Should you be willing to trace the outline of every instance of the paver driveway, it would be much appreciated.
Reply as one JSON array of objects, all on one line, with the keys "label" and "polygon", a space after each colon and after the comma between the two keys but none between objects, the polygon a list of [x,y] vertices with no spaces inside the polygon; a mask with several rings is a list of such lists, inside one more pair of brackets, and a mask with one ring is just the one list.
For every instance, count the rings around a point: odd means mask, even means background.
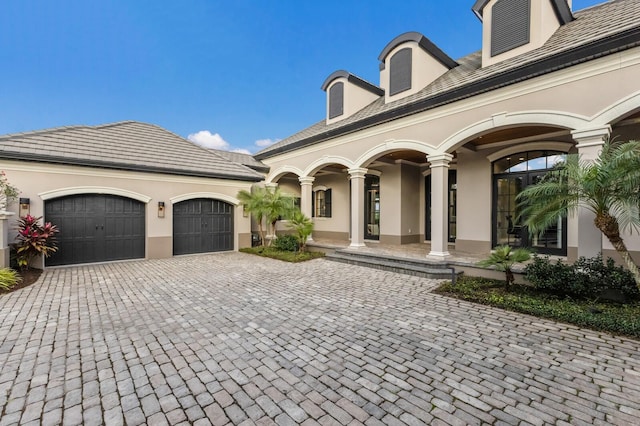
[{"label": "paver driveway", "polygon": [[227,253],[160,260],[119,263],[48,270],[34,286],[0,297],[0,424],[82,424],[178,424],[270,423],[373,424],[529,424],[640,424],[640,343],[430,294],[434,281],[320,260],[294,265],[237,253]]}]

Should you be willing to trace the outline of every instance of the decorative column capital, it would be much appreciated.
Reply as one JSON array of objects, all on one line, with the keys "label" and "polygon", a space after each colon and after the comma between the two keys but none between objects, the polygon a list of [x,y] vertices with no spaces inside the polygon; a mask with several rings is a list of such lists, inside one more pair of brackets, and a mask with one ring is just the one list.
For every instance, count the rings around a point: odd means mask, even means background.
[{"label": "decorative column capital", "polygon": [[313,185],[314,180],[315,182],[315,177],[307,176],[303,176],[298,178],[300,185]]},{"label": "decorative column capital", "polygon": [[430,168],[443,167],[448,167],[453,158],[453,155],[446,153],[439,153],[437,154],[432,154],[427,156],[427,160],[430,164]]},{"label": "decorative column capital", "polygon": [[571,132],[572,137],[577,143],[577,149],[584,148],[594,146],[601,146],[604,144],[604,140],[610,136],[612,130],[610,125],[606,125],[598,127],[586,129],[581,129],[575,130]]},{"label": "decorative column capital", "polygon": [[274,189],[278,187],[278,183],[276,182],[270,182],[265,184],[265,187]]},{"label": "decorative column capital", "polygon": [[350,179],[364,179],[368,170],[369,169],[363,168],[355,168],[353,169],[348,169],[348,172],[350,176]]},{"label": "decorative column capital", "polygon": [[6,220],[15,215],[15,213],[4,210],[3,210],[1,211],[0,212],[0,220]]}]

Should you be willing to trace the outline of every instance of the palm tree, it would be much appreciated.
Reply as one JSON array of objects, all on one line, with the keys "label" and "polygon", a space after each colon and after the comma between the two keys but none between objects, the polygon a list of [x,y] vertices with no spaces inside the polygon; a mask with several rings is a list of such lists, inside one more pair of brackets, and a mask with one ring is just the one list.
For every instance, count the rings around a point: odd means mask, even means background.
[{"label": "palm tree", "polygon": [[289,222],[289,227],[294,230],[300,247],[300,251],[306,251],[306,244],[308,237],[312,234],[314,225],[313,221],[299,210],[295,210],[291,216]]},{"label": "palm tree", "polygon": [[574,213],[580,207],[584,207],[595,214],[594,224],[607,238],[622,258],[640,289],[640,272],[630,255],[621,235],[621,230],[638,230],[640,226],[640,141],[618,142],[606,141],[599,158],[592,162],[581,161],[577,155],[568,155],[566,161],[547,174],[539,183],[528,187],[517,196],[517,201],[522,208],[521,215],[531,235],[539,234],[557,221],[559,216],[565,216],[570,212]]},{"label": "palm tree", "polygon": [[245,211],[252,214],[258,225],[258,229],[261,240],[261,245],[264,246],[265,239],[264,236],[263,221],[266,216],[268,211],[267,208],[268,193],[266,189],[261,187],[255,187],[250,191],[242,190],[238,192],[237,197],[239,200]]},{"label": "palm tree", "polygon": [[514,264],[524,262],[530,259],[530,251],[524,248],[513,249],[507,245],[496,247],[489,257],[477,263],[479,266],[486,267],[494,267],[500,271],[505,272],[505,285],[508,290],[510,286],[515,280],[512,268]]},{"label": "palm tree", "polygon": [[[294,201],[292,197],[283,193],[279,187],[275,187],[274,189],[266,188],[265,207],[265,215],[267,220],[271,225],[271,235],[275,237],[276,233],[276,222],[282,218],[288,218],[294,212]],[[272,239],[269,244],[271,246]]]}]

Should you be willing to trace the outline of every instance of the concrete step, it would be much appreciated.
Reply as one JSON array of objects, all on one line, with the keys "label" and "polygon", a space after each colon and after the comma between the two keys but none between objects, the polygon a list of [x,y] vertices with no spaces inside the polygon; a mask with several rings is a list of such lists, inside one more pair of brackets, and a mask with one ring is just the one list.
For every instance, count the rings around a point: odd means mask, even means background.
[{"label": "concrete step", "polygon": [[347,250],[337,250],[333,253],[327,253],[326,259],[343,263],[362,266],[382,270],[433,279],[447,279],[451,280],[453,276],[459,277],[462,273],[457,271],[444,262],[432,262],[425,260],[385,256],[368,253],[359,253]]}]

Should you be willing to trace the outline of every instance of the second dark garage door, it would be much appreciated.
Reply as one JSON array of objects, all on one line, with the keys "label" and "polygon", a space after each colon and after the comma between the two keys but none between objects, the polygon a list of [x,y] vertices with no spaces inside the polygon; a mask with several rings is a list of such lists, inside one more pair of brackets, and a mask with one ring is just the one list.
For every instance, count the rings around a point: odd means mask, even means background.
[{"label": "second dark garage door", "polygon": [[233,250],[234,246],[233,219],[233,205],[219,200],[201,198],[183,201],[173,205],[173,255]]},{"label": "second dark garage door", "polygon": [[136,200],[119,196],[100,194],[80,194],[49,200],[45,204],[45,220],[59,226],[60,232],[57,237],[59,250],[46,260],[46,266],[145,258],[145,204]]}]

